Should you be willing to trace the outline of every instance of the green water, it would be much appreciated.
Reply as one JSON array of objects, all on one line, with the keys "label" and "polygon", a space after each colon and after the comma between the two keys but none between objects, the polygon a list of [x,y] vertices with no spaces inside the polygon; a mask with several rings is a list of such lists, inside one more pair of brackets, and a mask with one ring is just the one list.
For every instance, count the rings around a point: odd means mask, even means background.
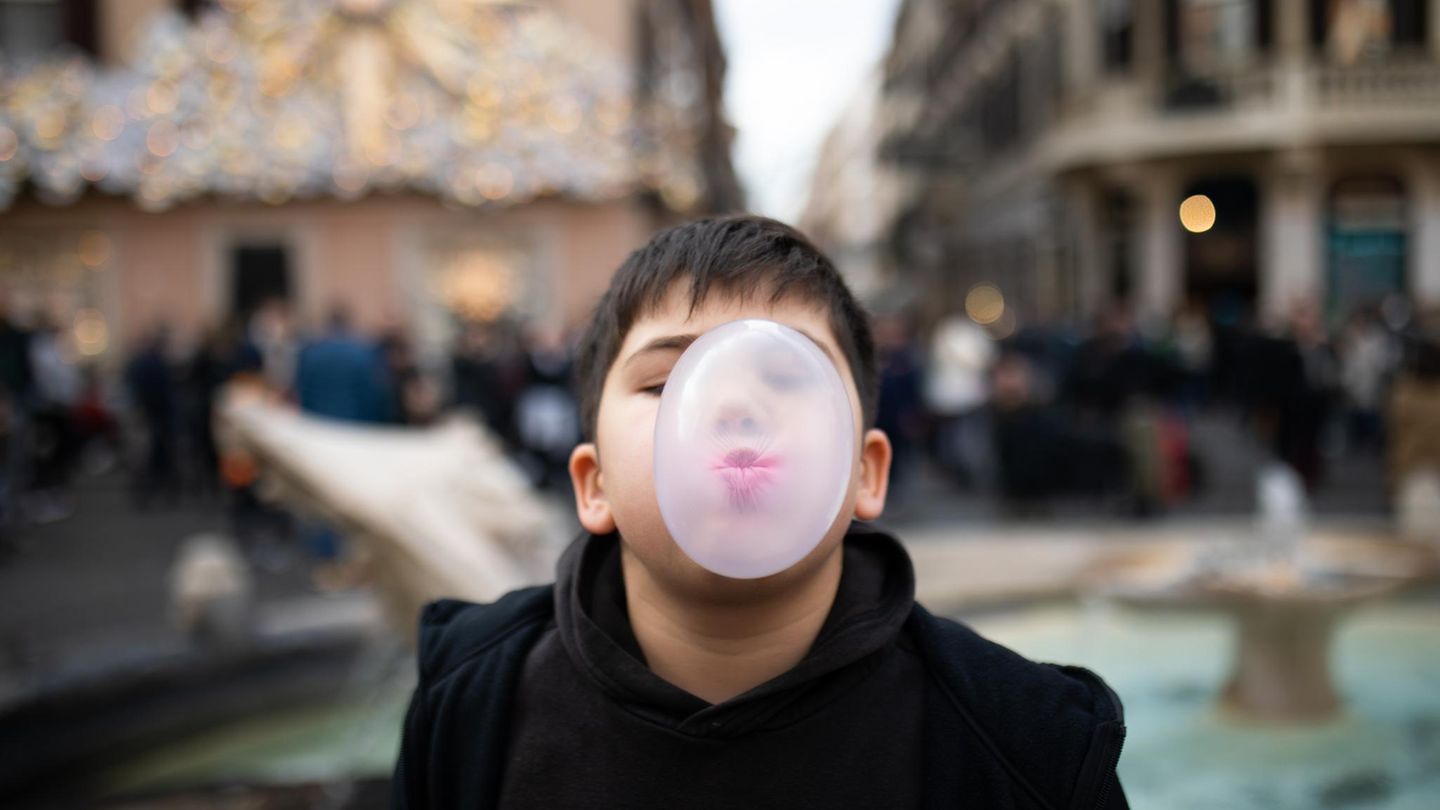
[{"label": "green water", "polygon": [[102,780],[107,793],[143,793],[187,786],[232,783],[283,785],[389,775],[393,767],[399,744],[399,734],[409,694],[409,684],[386,686],[368,695],[334,704],[275,712],[220,727],[155,748],[111,771]]},{"label": "green water", "polygon": [[1036,659],[1082,664],[1104,675],[1125,702],[1129,732],[1120,772],[1133,806],[1179,810],[1225,808],[1362,808],[1380,810],[1440,809],[1440,605],[1411,602],[1359,611],[1341,625],[1333,651],[1333,672],[1348,709],[1341,718],[1320,725],[1286,728],[1251,727],[1215,712],[1213,699],[1226,673],[1231,640],[1228,624],[1215,616],[1147,615],[1111,607],[1080,609],[1072,607],[1035,608],[975,621],[975,626],[989,637]]}]

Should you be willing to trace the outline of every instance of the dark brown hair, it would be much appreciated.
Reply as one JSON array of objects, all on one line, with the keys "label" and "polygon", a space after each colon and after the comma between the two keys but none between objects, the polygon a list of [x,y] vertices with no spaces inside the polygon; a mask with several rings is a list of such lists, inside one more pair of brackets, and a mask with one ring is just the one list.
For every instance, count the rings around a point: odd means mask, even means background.
[{"label": "dark brown hair", "polygon": [[817,304],[828,311],[829,325],[849,366],[860,397],[864,425],[873,424],[878,389],[874,345],[867,317],[828,258],[796,229],[771,219],[747,214],[699,219],[661,231],[624,261],[597,305],[577,350],[576,377],[585,439],[594,441],[600,401],[606,378],[631,327],[641,317],[657,308],[677,281],[688,280],[691,314],[711,293],[749,299],[763,294],[772,303],[787,299]]}]

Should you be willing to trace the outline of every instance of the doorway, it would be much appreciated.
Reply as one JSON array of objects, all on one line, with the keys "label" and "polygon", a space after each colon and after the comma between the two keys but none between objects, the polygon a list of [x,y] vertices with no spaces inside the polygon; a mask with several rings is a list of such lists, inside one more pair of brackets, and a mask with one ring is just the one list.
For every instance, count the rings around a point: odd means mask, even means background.
[{"label": "doorway", "polygon": [[1185,191],[1184,200],[1199,196],[1209,201],[1210,216],[1203,218],[1210,226],[1197,230],[1186,229],[1185,237],[1185,291],[1188,299],[1200,303],[1217,322],[1234,323],[1253,313],[1258,290],[1258,194],[1256,184],[1249,177],[1216,177],[1195,182]]},{"label": "doorway", "polygon": [[230,296],[231,306],[228,314],[240,323],[245,323],[264,304],[276,300],[289,301],[292,294],[291,266],[287,247],[280,244],[240,244],[231,249],[230,261],[231,273]]}]

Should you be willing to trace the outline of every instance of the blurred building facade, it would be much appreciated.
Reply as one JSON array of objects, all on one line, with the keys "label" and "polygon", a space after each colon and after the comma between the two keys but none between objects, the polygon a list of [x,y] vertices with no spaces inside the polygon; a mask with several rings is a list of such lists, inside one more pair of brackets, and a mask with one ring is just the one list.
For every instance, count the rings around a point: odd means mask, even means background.
[{"label": "blurred building facade", "polygon": [[554,330],[578,323],[618,263],[656,227],[678,217],[741,205],[719,101],[725,68],[709,0],[549,0],[523,3],[492,0],[0,0],[0,282],[7,309],[42,313],[70,325],[80,353],[104,359],[161,322],[188,336],[229,320],[243,322],[277,299],[310,323],[335,307],[347,308],[360,328],[412,328],[422,350],[441,350],[462,322],[511,316]]},{"label": "blurred building facade", "polygon": [[880,74],[878,70],[867,77],[821,145],[808,198],[799,223],[801,230],[825,249],[857,295],[872,300],[894,287],[885,241],[886,233],[908,188],[898,172],[880,161],[880,145],[887,128],[880,115]]},{"label": "blurred building facade", "polygon": [[1397,293],[1423,306],[1440,305],[1440,3],[1435,0],[904,0],[878,98],[879,172],[892,174],[903,188],[882,235],[891,281],[904,279],[934,293],[927,300],[952,310],[975,283],[994,283],[1022,318],[1092,315],[1114,300],[1128,301],[1143,315],[1164,318],[1189,301],[1223,320],[1281,318],[1299,303],[1319,304],[1333,319]]}]

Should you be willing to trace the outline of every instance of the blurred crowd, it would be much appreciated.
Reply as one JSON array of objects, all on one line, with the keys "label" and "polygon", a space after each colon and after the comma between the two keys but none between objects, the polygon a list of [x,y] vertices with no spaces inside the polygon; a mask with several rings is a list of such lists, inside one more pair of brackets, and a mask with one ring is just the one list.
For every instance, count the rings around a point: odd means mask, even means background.
[{"label": "blurred crowd", "polygon": [[1165,322],[1139,324],[1125,305],[1112,305],[1089,324],[1038,323],[1001,338],[962,315],[941,319],[924,342],[903,312],[878,319],[882,375],[879,421],[897,445],[892,487],[902,503],[920,460],[926,459],[960,486],[994,493],[1010,514],[1045,513],[1057,498],[1092,498],[1119,514],[1146,516],[1185,502],[1205,490],[1213,448],[1199,448],[1195,427],[1204,420],[1230,420],[1271,460],[1290,466],[1313,494],[1324,486],[1330,461],[1359,455],[1384,465],[1391,494],[1411,475],[1440,468],[1440,321],[1414,315],[1406,301],[1396,298],[1328,324],[1316,306],[1297,306],[1284,323],[1269,325],[1238,318],[1216,318],[1197,305],[1186,305]]},{"label": "blurred crowd", "polygon": [[136,510],[200,504],[225,508],[241,548],[255,556],[292,545],[295,537],[320,560],[339,556],[341,539],[324,526],[301,524],[257,498],[258,467],[241,449],[227,447],[214,416],[227,385],[248,386],[318,417],[379,426],[425,426],[452,410],[467,410],[484,423],[539,488],[566,487],[565,462],[579,435],[578,407],[571,386],[571,350],[563,333],[509,320],[460,324],[449,358],[426,363],[404,329],[361,330],[344,308],[334,308],[321,322],[305,328],[281,300],[261,305],[250,317],[215,326],[188,346],[165,323],[148,330],[109,373],[79,360],[55,326],[0,309],[0,438],[5,462],[0,478],[0,550],[12,545],[19,527],[65,519],[75,509],[71,483],[79,475],[117,470],[126,476],[129,498]]},{"label": "blurred crowd", "polygon": [[[1440,466],[1440,324],[1412,314],[1404,300],[1392,300],[1330,326],[1314,307],[1299,307],[1278,327],[1214,318],[1197,306],[1184,307],[1165,323],[1138,324],[1124,305],[1111,306],[1089,324],[1037,323],[1001,338],[962,314],[924,327],[904,311],[884,312],[874,322],[882,369],[877,423],[895,442],[892,499],[903,506],[922,466],[939,471],[948,486],[994,496],[1012,516],[1044,515],[1059,498],[1088,498],[1117,515],[1146,516],[1183,503],[1207,488],[1209,448],[1197,448],[1196,425],[1204,419],[1232,419],[1274,460],[1289,465],[1312,491],[1324,485],[1330,459],[1360,455],[1385,465],[1392,490],[1410,473]],[[55,323],[0,310],[0,547],[11,546],[17,527],[65,519],[74,509],[71,484],[77,475],[122,471],[135,509],[156,509],[197,502],[224,507],[240,545],[253,554],[296,542],[321,559],[337,557],[342,540],[324,526],[300,524],[257,498],[255,461],[217,441],[216,406],[226,384],[252,386],[315,416],[366,424],[424,426],[450,411],[465,410],[488,427],[537,487],[565,491],[567,458],[581,432],[572,378],[573,346],[562,331],[508,319],[460,323],[447,358],[425,361],[404,329],[359,330],[342,307],[306,329],[281,301],[261,305],[249,318],[216,326],[186,348],[163,323],[146,332],[109,373],[78,360]]]}]

